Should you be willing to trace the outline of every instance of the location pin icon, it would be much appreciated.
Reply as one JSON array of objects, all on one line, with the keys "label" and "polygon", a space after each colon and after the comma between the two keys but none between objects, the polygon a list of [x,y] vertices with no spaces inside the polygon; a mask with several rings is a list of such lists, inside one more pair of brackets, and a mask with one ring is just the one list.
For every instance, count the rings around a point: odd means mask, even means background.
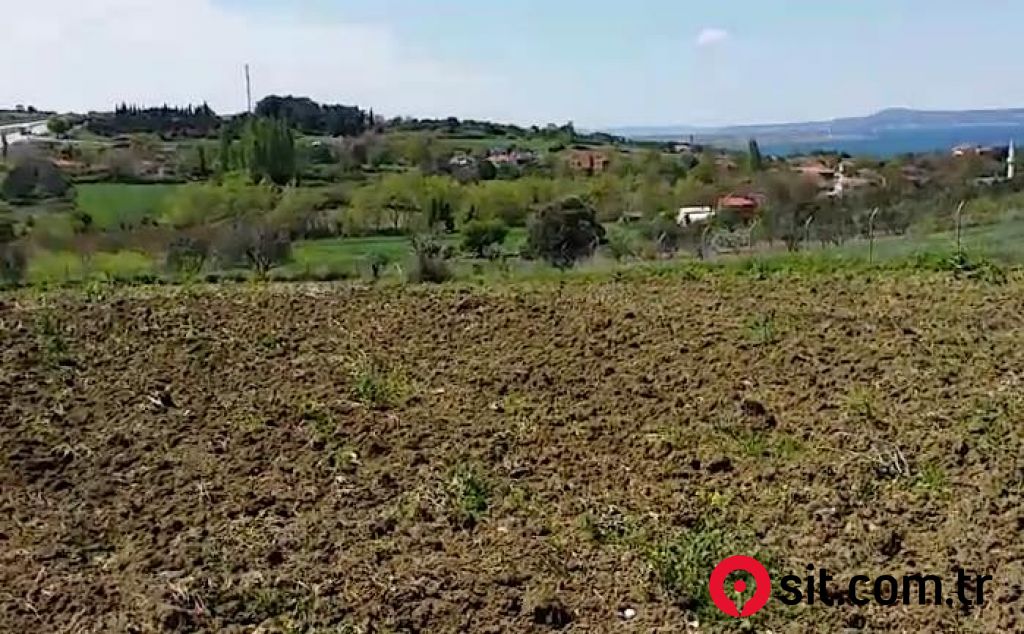
[{"label": "location pin icon", "polygon": [[[766,569],[754,558],[742,556],[736,556],[727,559],[720,563],[712,573],[709,584],[709,592],[712,600],[719,609],[724,613],[735,618],[746,618],[755,614],[766,606],[771,594],[771,581],[770,576]],[[745,571],[753,577],[756,585],[754,596],[741,607],[736,605],[728,596],[726,592],[726,583],[729,575],[738,571]],[[740,580],[733,583],[733,590],[740,595],[747,590],[747,582]]]}]

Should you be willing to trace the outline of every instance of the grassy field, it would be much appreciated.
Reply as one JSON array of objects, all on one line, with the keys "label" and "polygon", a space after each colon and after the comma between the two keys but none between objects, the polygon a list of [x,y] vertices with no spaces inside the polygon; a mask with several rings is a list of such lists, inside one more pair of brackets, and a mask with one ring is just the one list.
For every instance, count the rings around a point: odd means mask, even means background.
[{"label": "grassy field", "polygon": [[[1001,264],[1011,265],[1024,263],[1024,218],[1011,218],[996,224],[964,228],[961,239],[962,248],[971,255],[988,258]],[[875,253],[880,260],[907,258],[925,252],[953,251],[956,247],[956,234],[952,231],[923,235],[885,238],[876,242]],[[867,242],[859,242],[842,247],[838,252],[867,258],[869,247]]]},{"label": "grassy field", "polygon": [[91,216],[96,227],[102,230],[115,229],[122,223],[134,224],[146,217],[157,219],[163,212],[163,208],[166,202],[179,186],[177,185],[96,183],[98,184],[82,184],[77,187],[77,206]]},{"label": "grassy field", "polygon": [[[402,236],[375,236],[362,238],[341,238],[298,242],[293,249],[293,263],[287,267],[291,272],[315,271],[321,269],[358,273],[366,269],[368,256],[378,253],[386,255],[391,262],[403,264],[414,255],[409,238]],[[519,228],[511,231],[505,243],[506,251],[517,252],[526,241],[526,230]],[[446,236],[445,242],[456,249],[461,245],[461,236],[457,235]]]},{"label": "grassy field", "polygon": [[135,251],[101,252],[88,259],[84,259],[75,253],[67,251],[38,251],[30,258],[26,281],[33,285],[56,285],[94,280],[101,281],[133,281],[148,277],[156,276],[160,271],[159,264],[152,256]]}]

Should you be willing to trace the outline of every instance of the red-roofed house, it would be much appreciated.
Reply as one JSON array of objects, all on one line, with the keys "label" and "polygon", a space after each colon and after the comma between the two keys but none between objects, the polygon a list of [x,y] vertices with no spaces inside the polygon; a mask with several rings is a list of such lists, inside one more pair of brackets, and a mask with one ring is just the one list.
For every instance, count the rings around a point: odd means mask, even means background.
[{"label": "red-roofed house", "polygon": [[748,218],[756,215],[762,205],[762,201],[756,195],[744,195],[730,194],[721,198],[717,202],[717,211],[733,211],[744,217]]}]

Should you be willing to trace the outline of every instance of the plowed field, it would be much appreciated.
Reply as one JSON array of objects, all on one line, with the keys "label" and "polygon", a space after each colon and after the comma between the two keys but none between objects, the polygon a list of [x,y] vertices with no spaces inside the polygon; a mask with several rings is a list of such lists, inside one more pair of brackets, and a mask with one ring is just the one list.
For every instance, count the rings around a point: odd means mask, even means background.
[{"label": "plowed field", "polygon": [[0,294],[0,632],[663,632],[739,630],[706,601],[710,569],[727,554],[758,555],[773,573],[825,566],[839,576],[932,573],[955,580],[955,567],[993,576],[985,606],[786,607],[774,600],[746,626],[756,631],[1024,632],[1021,597],[1024,569],[1024,280],[997,287],[938,274],[755,279],[733,277],[556,283],[488,289],[299,287],[120,290],[103,297],[76,293]]}]

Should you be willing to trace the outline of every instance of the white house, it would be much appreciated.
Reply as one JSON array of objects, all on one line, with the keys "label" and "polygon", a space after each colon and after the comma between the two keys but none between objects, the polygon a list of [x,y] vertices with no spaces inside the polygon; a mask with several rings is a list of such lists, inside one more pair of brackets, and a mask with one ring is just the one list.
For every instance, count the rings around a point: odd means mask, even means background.
[{"label": "white house", "polygon": [[715,217],[715,212],[710,206],[698,206],[694,207],[681,207],[677,216],[677,225],[686,226],[707,222]]}]

